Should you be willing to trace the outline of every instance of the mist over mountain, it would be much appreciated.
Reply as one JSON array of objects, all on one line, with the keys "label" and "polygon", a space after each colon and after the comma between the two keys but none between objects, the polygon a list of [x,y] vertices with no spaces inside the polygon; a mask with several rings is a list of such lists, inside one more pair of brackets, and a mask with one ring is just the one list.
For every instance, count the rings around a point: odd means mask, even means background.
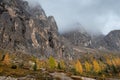
[{"label": "mist over mountain", "polygon": [[[1,25],[0,42],[0,48],[6,49],[14,51],[19,51],[19,50],[26,53],[32,53],[30,54],[36,53],[37,55],[40,56],[44,54],[44,55],[48,57],[50,55],[60,56],[60,54],[66,56],[66,55],[70,55],[75,52],[69,50],[73,50],[74,46],[84,47],[93,48],[93,49],[96,48],[104,47],[106,49],[113,50],[111,49],[116,48],[114,49],[115,51],[117,46],[118,48],[119,46],[119,38],[112,36],[112,39],[108,39],[111,38],[104,35],[98,36],[96,37],[99,39],[94,38],[94,40],[93,41],[93,37],[88,33],[93,30],[90,30],[87,26],[87,29],[82,23],[76,22],[74,24],[74,21],[68,24],[69,25],[69,29],[68,27],[64,27],[63,30],[64,33],[61,35],[58,33],[58,29],[60,32],[61,25],[60,27],[58,22],[55,21],[60,19],[54,19],[54,17],[52,16],[47,16],[45,12],[41,6],[37,3],[32,1],[31,3],[29,0],[29,3],[21,0],[9,2],[12,0],[3,0],[1,3],[1,12],[0,21]],[[101,31],[97,31],[98,28],[92,27],[91,29],[95,30],[92,33],[100,34]],[[104,41],[106,40],[112,40],[112,44],[108,49],[108,47],[110,43],[110,41]],[[117,39],[117,43],[115,44],[113,39]],[[105,42],[106,42],[106,46],[102,46],[105,44],[101,44]],[[71,17],[75,16],[76,15],[71,15]],[[68,20],[62,20],[63,22]],[[117,50],[120,50],[119,47]],[[65,53],[69,53],[70,54],[65,54]],[[112,45],[114,45],[116,45],[113,47]],[[64,18],[64,15],[60,15],[63,16]],[[37,53],[41,53],[39,54],[37,54]],[[54,54],[57,53],[59,54]]]},{"label": "mist over mountain", "polygon": [[62,0],[58,1],[54,0],[28,0],[32,7],[33,6],[36,4],[41,4],[41,5],[44,9],[47,15],[53,15],[55,18],[58,25],[58,28],[60,33],[65,33],[63,32],[71,30],[75,27],[70,25],[72,25],[76,23],[80,23],[89,33],[94,34],[98,33],[105,34],[105,35],[109,33],[112,30],[120,29],[120,12],[119,7],[120,1],[118,0],[105,0],[107,1],[101,0],[69,0]]}]

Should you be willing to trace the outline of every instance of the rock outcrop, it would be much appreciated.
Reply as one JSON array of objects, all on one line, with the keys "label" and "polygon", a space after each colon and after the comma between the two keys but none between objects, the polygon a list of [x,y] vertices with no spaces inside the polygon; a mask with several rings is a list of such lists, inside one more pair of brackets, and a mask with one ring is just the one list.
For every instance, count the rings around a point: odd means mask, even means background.
[{"label": "rock outcrop", "polygon": [[[34,7],[30,7],[28,3],[28,2],[21,0],[0,0],[0,48],[12,51],[18,51],[26,53],[29,53],[39,57],[48,57],[51,55],[52,55],[58,58],[67,58],[72,59],[72,58],[74,55],[74,49],[78,51],[79,53],[79,47],[83,47],[82,49],[87,47],[87,48],[91,49],[92,48],[104,50],[108,49],[109,50],[113,50],[120,51],[120,32],[119,30],[110,32],[107,36],[103,36],[100,38],[96,40],[96,39],[93,40],[89,34],[85,31],[80,29],[81,30],[75,30],[68,32],[65,33],[59,36],[57,24],[53,16],[46,16],[45,12],[44,11],[41,7],[42,6],[37,5]],[[77,49],[76,49],[77,45],[78,47]]]},{"label": "rock outcrop", "polygon": [[79,30],[74,30],[63,34],[63,36],[69,40],[73,45],[78,46],[89,47],[91,44],[91,36],[86,32]]},{"label": "rock outcrop", "polygon": [[95,42],[97,43],[93,43],[93,47],[95,48],[95,47],[99,49],[103,49],[101,50],[105,49],[104,50],[106,49],[112,51],[120,51],[120,30],[114,30],[112,31],[107,35],[101,38],[100,37],[98,41]]},{"label": "rock outcrop", "polygon": [[21,0],[0,0],[0,48],[9,50],[14,51],[21,51],[26,53],[30,53],[34,54],[38,56],[43,56],[47,57],[50,55],[56,56],[60,54],[57,53],[63,53],[63,45],[60,39],[58,31],[57,25],[53,16],[51,16],[47,17],[44,11],[41,7],[42,6],[29,7],[28,2]]},{"label": "rock outcrop", "polygon": [[116,30],[112,31],[107,35],[106,36],[102,35],[98,35],[94,36],[93,37],[86,32],[85,32],[78,30],[75,30],[62,34],[67,40],[71,42],[71,44],[79,47],[83,47],[87,48],[85,47],[92,49],[100,50],[105,51],[120,51],[120,30]]}]

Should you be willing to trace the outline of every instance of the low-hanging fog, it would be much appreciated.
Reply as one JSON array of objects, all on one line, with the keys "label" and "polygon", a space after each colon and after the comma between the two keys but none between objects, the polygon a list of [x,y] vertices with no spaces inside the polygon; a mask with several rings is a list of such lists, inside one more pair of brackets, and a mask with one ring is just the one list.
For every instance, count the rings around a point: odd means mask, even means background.
[{"label": "low-hanging fog", "polygon": [[100,33],[105,34],[106,34],[112,30],[120,29],[120,0],[26,0],[29,1],[31,6],[33,6],[37,4],[40,4],[45,11],[47,15],[47,16],[52,15],[55,17],[59,30],[60,33],[62,33],[69,30],[74,29],[75,26],[76,28],[76,24],[81,24],[88,32],[96,34]]}]

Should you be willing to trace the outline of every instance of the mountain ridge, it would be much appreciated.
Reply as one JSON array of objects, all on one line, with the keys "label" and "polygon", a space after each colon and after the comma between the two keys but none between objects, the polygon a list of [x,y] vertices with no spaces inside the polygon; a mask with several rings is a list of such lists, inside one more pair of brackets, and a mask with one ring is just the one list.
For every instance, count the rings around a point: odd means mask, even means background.
[{"label": "mountain ridge", "polygon": [[[114,31],[109,34],[106,36],[99,37],[93,40],[93,39],[84,29],[71,31],[68,32],[60,35],[58,31],[58,27],[56,22],[53,16],[46,16],[46,15],[43,9],[38,5],[34,7],[30,7],[28,2],[27,1],[19,0],[1,0],[0,5],[0,48],[7,49],[13,51],[20,51],[25,53],[29,53],[39,57],[48,57],[51,55],[55,57],[64,58],[64,59],[67,58],[71,59],[72,58],[77,54],[74,53],[80,53],[76,55],[78,55],[81,53],[86,53],[99,50],[112,50],[119,51],[120,49],[119,37],[116,36],[120,35],[119,32],[120,31]],[[113,38],[109,37],[112,35],[110,34],[114,34],[112,36]],[[116,41],[117,39],[117,43],[115,43]],[[78,24],[77,27],[79,26]]]}]

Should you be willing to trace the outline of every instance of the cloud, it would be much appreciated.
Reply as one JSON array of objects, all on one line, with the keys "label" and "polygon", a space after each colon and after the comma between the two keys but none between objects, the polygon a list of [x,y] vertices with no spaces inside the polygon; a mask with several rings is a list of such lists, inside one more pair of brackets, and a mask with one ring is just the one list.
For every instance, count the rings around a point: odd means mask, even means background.
[{"label": "cloud", "polygon": [[114,30],[120,29],[120,16],[115,14],[116,13],[113,13],[109,14],[107,17],[106,15],[107,19],[102,31],[103,31],[104,34],[106,34],[110,32],[110,31],[116,29]]},{"label": "cloud", "polygon": [[120,29],[120,4],[120,0],[33,0],[27,0],[29,1],[31,5],[35,3],[40,4],[41,4],[47,15],[47,16],[52,15],[54,16],[57,22],[59,30],[61,33],[65,31],[70,30],[74,28],[74,26],[69,26],[79,22],[88,32],[96,34],[99,32],[106,34],[112,30],[119,29]]}]

